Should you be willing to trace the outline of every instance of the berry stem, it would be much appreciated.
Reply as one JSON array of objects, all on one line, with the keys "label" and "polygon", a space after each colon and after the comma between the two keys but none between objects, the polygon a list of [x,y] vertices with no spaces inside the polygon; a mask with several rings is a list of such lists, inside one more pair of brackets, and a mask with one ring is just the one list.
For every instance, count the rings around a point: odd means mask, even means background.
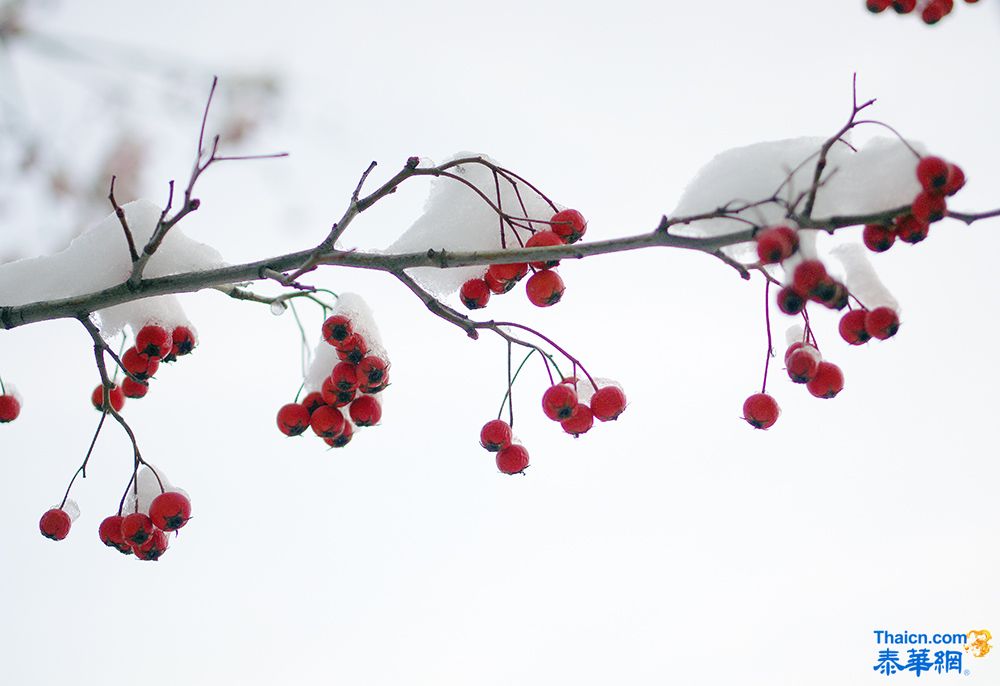
[{"label": "berry stem", "polygon": [[769,368],[770,359],[774,356],[770,319],[770,301],[769,297],[770,281],[765,281],[765,321],[767,337],[767,348],[761,394],[766,393],[766,386]]},{"label": "berry stem", "polygon": [[513,404],[512,387],[513,383],[512,368],[512,344],[509,340],[507,343],[507,377],[508,381],[507,396],[509,415],[509,424],[512,428],[514,423],[513,408]]},{"label": "berry stem", "polygon": [[310,359],[311,355],[308,343],[307,335],[294,303],[290,299],[288,303],[300,333],[301,342],[300,345],[300,369],[304,378],[306,376],[307,368],[311,361]]},{"label": "berry stem", "polygon": [[102,414],[90,445],[86,453],[84,460],[74,473],[68,485],[63,498],[59,506],[59,510],[64,507],[77,476],[81,476],[86,479],[86,468],[92,454],[108,413],[105,410]]},{"label": "berry stem", "polygon": [[6,390],[4,385],[2,376],[0,376],[0,395],[6,395]]},{"label": "berry stem", "polygon": [[[536,352],[540,352],[536,348],[532,348],[527,354],[509,380],[508,390],[503,399],[497,416],[498,420],[502,416],[504,408],[512,391],[512,387],[518,376],[530,357]],[[511,426],[513,426],[513,415],[511,409],[510,422]]]},{"label": "berry stem", "polygon": [[[503,326],[507,326],[520,329],[532,334],[553,346],[557,350],[570,361],[579,367],[587,377],[595,391],[598,389],[598,385],[591,375],[582,363],[554,341],[538,331],[528,326],[513,322],[502,321],[500,322],[492,322],[490,327],[497,331],[497,327]],[[557,364],[556,366],[557,371],[559,371]],[[552,361],[555,366],[555,360]],[[560,378],[562,374],[560,370]]]}]

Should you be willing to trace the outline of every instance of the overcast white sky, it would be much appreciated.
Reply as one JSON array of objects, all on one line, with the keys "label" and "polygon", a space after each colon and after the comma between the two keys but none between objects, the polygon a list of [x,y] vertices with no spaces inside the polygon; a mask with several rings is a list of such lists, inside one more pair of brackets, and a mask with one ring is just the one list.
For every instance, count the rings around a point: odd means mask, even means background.
[{"label": "overcast white sky", "polygon": [[[998,628],[996,390],[1000,377],[991,352],[1000,324],[993,301],[1000,223],[935,225],[928,241],[874,257],[880,272],[903,306],[904,325],[896,339],[855,349],[837,342],[834,316],[816,317],[826,355],[844,368],[847,388],[835,401],[816,401],[775,369],[771,387],[784,412],[772,431],[752,431],[739,417],[743,399],[757,388],[765,345],[761,285],[702,255],[660,250],[609,256],[563,265],[566,299],[548,311],[509,297],[491,312],[536,325],[580,356],[596,374],[621,380],[632,403],[621,420],[573,441],[533,409],[545,383],[533,368],[519,392],[518,432],[533,457],[525,477],[505,478],[478,444],[478,428],[495,413],[505,386],[505,349],[495,340],[469,341],[386,276],[333,272],[316,274],[315,284],[365,294],[375,311],[394,365],[383,421],[340,452],[277,434],[272,415],[298,388],[298,333],[292,321],[208,291],[183,300],[203,339],[196,354],[162,373],[149,397],[125,408],[146,456],[192,495],[195,516],[159,564],[139,564],[100,545],[96,527],[116,506],[132,461],[126,440],[113,426],[102,436],[87,479],[73,491],[84,513],[60,545],[41,538],[36,525],[82,459],[97,419],[87,400],[97,380],[88,339],[79,324],[52,322],[0,334],[0,371],[25,397],[23,416],[0,431],[0,683],[22,686],[138,680],[146,684],[855,684],[913,681],[913,674],[876,675],[874,630],[952,632]],[[879,99],[874,115],[963,166],[970,181],[953,206],[978,211],[999,206],[1000,8],[990,0],[957,10],[935,30],[894,15],[870,16],[858,2],[476,2],[255,3],[178,1],[160,7],[105,1],[42,4],[35,27],[84,50],[119,56],[89,67],[15,48],[10,57],[35,127],[59,136],[69,156],[114,122],[160,133],[145,192],[159,202],[167,179],[187,176],[199,112],[212,73],[275,71],[286,86],[283,112],[254,139],[254,151],[290,150],[289,160],[218,168],[201,185],[202,208],[184,226],[234,262],[307,247],[340,215],[360,172],[374,158],[382,180],[413,154],[439,160],[461,149],[487,152],[589,217],[588,239],[609,238],[653,228],[700,166],[724,149],[763,140],[833,133],[849,112],[851,74],[857,71],[860,95]],[[344,240],[362,247],[386,245],[416,217],[427,189],[418,182],[359,219]],[[190,78],[169,108],[135,55],[185,65]],[[36,249],[54,223],[39,205],[18,225],[0,225],[5,241]],[[997,651],[981,660],[966,659],[969,676],[924,674],[925,681],[996,684],[1000,677]],[[122,113],[107,106],[103,92],[140,93],[146,109]]]}]

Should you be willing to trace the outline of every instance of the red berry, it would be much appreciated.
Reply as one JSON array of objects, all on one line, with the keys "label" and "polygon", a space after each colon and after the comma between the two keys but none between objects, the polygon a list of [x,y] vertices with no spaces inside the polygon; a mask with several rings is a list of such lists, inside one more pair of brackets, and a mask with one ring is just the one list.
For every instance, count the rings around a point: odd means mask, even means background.
[{"label": "red berry", "polygon": [[349,362],[340,362],[334,367],[330,377],[333,386],[339,390],[350,391],[357,389],[358,385],[358,366]]},{"label": "red berry", "polygon": [[176,356],[183,356],[191,353],[197,344],[196,338],[193,332],[190,328],[183,326],[177,326],[172,332],[172,354]]},{"label": "red berry", "polygon": [[923,191],[914,199],[911,211],[914,218],[922,223],[926,224],[938,221],[943,218],[947,208],[944,196],[933,193],[927,191]]},{"label": "red berry", "polygon": [[388,365],[381,357],[371,355],[364,358],[358,365],[357,370],[359,381],[364,387],[379,387],[387,377],[387,373]]},{"label": "red berry", "polygon": [[873,13],[879,13],[891,6],[892,0],[867,0],[866,5],[868,10]]},{"label": "red berry", "polygon": [[568,385],[560,383],[552,386],[545,391],[542,398],[542,408],[547,417],[555,421],[561,421],[569,418],[578,403],[577,393]]},{"label": "red berry", "polygon": [[144,397],[147,393],[149,388],[148,384],[126,377],[123,379],[121,388],[124,396],[128,398],[138,399]]},{"label": "red berry", "polygon": [[793,275],[793,286],[795,290],[802,294],[811,295],[815,295],[819,290],[823,284],[829,281],[828,273],[824,265],[819,260],[805,260],[796,266]]},{"label": "red berry", "polygon": [[837,282],[831,281],[820,286],[819,295],[814,297],[823,305],[831,309],[840,310],[847,306],[848,302],[848,291],[843,285]]},{"label": "red berry", "polygon": [[342,407],[350,403],[354,398],[357,392],[357,389],[347,390],[342,390],[335,385],[332,377],[327,377],[322,384],[321,393],[322,399],[325,404],[335,407]]},{"label": "red berry", "polygon": [[326,404],[323,400],[322,396],[320,392],[315,391],[306,395],[301,404],[306,407],[310,415],[318,408]]},{"label": "red berry", "polygon": [[319,436],[323,438],[335,438],[343,432],[346,421],[343,415],[339,409],[326,405],[324,405],[313,412],[310,419],[310,424],[314,432]]},{"label": "red berry", "polygon": [[338,448],[346,446],[351,440],[353,436],[353,425],[349,422],[345,422],[344,429],[342,433],[335,438],[325,438],[323,439],[329,446]]},{"label": "red berry", "polygon": [[280,408],[277,414],[277,425],[280,431],[286,435],[291,436],[301,435],[310,424],[310,414],[305,405],[294,403],[284,405]]},{"label": "red berry", "polygon": [[488,421],[481,429],[480,438],[481,445],[487,450],[491,452],[497,452],[511,445],[512,435],[512,430],[508,423],[499,419]]},{"label": "red berry", "polygon": [[786,314],[791,315],[799,314],[805,306],[806,300],[804,296],[792,287],[786,286],[781,289],[777,295],[777,303],[780,310]]},{"label": "red berry", "polygon": [[20,410],[20,402],[14,395],[0,395],[0,423],[5,423],[13,421],[19,416]]},{"label": "red berry", "polygon": [[924,22],[929,25],[935,25],[945,14],[943,7],[934,1],[925,6],[921,13],[921,17]]},{"label": "red berry", "polygon": [[325,320],[322,326],[322,335],[327,342],[336,347],[338,343],[348,338],[353,332],[353,328],[351,322],[346,316],[340,315],[334,315]]},{"label": "red berry", "polygon": [[594,414],[589,406],[581,403],[575,406],[570,417],[561,421],[561,425],[564,431],[576,437],[590,430],[594,423]]},{"label": "red berry", "polygon": [[527,450],[522,446],[518,444],[512,444],[507,447],[500,450],[496,456],[496,463],[499,470],[506,474],[517,474],[523,472],[528,465],[529,459]]},{"label": "red berry", "polygon": [[897,219],[896,224],[896,232],[900,240],[912,244],[918,243],[926,238],[929,232],[929,226],[927,222],[923,222],[918,220],[912,215],[907,214]]},{"label": "red berry", "polygon": [[349,409],[351,419],[356,426],[371,426],[376,424],[380,421],[382,412],[380,403],[374,396],[368,395],[362,395],[352,402]]},{"label": "red berry", "polygon": [[778,226],[763,231],[757,237],[757,251],[759,259],[762,264],[771,264],[780,262],[792,255],[798,247],[798,236],[794,229],[786,226]]},{"label": "red berry", "polygon": [[[125,400],[124,392],[117,385],[113,385],[109,390],[109,401],[111,406],[116,412],[120,412],[123,407]],[[91,399],[94,407],[99,411],[103,410],[103,386],[99,385],[92,393]]]},{"label": "red berry", "polygon": [[743,406],[743,418],[755,428],[760,429],[767,429],[774,425],[780,414],[780,408],[773,397],[764,393],[758,393],[747,398]]},{"label": "red berry", "polygon": [[514,281],[502,281],[496,278],[491,272],[488,271],[483,278],[492,293],[497,294],[502,294],[507,292],[513,288],[516,282]]},{"label": "red berry", "polygon": [[360,334],[354,333],[336,344],[338,358],[342,361],[347,361],[357,365],[367,354],[368,348],[366,341]]},{"label": "red berry", "polygon": [[153,534],[154,528],[152,521],[148,515],[140,512],[134,512],[124,517],[121,526],[121,532],[124,540],[135,545],[141,545],[148,541]]},{"label": "red berry", "polygon": [[491,292],[490,288],[484,279],[480,278],[467,280],[462,286],[460,292],[460,298],[463,304],[469,309],[479,309],[485,307],[489,300]]},{"label": "red berry", "polygon": [[916,6],[916,0],[894,0],[892,4],[893,8],[897,13],[904,14],[912,12]]},{"label": "red berry", "polygon": [[950,164],[949,169],[948,179],[945,186],[945,191],[946,195],[951,196],[958,192],[964,186],[966,181],[964,173],[962,169],[958,165]]},{"label": "red berry", "polygon": [[839,323],[839,332],[842,338],[851,345],[861,345],[868,341],[871,337],[870,333],[866,330],[865,326],[867,311],[859,309],[849,311],[843,315]]},{"label": "red berry", "polygon": [[807,383],[807,390],[814,396],[820,398],[833,398],[843,389],[844,383],[843,373],[837,365],[826,361],[821,361],[815,377]]},{"label": "red berry", "polygon": [[132,549],[137,559],[148,561],[157,561],[168,548],[168,536],[162,531],[156,528],[147,541],[142,544],[133,545]]},{"label": "red berry", "polygon": [[879,224],[867,224],[863,232],[863,240],[867,248],[874,252],[883,252],[891,248],[895,241],[896,235],[892,227]]},{"label": "red berry", "polygon": [[131,546],[125,540],[122,534],[122,523],[124,518],[118,514],[104,518],[99,527],[99,536],[101,541],[106,545],[114,548],[123,553],[128,554],[132,553]]},{"label": "red berry", "polygon": [[867,313],[865,323],[866,329],[870,332],[873,337],[882,340],[888,339],[896,334],[899,328],[900,324],[897,313],[892,309],[888,307],[877,307]]},{"label": "red berry", "polygon": [[804,346],[797,349],[785,357],[786,370],[791,380],[795,383],[806,383],[813,379],[817,373],[820,360],[817,350],[811,346]]},{"label": "red berry", "polygon": [[191,517],[191,502],[183,493],[167,491],[154,498],[149,509],[149,515],[155,527],[164,531],[174,531],[184,526]]},{"label": "red berry", "polygon": [[[536,247],[551,247],[565,244],[563,238],[551,230],[546,230],[535,233],[526,241],[525,246],[529,248]],[[538,270],[542,270],[552,268],[558,266],[560,260],[549,260],[551,261],[531,262],[530,266]]]},{"label": "red berry", "polygon": [[573,243],[580,239],[586,232],[587,223],[583,216],[579,211],[572,209],[566,209],[558,212],[551,218],[551,227],[553,232],[559,236],[567,243]]},{"label": "red berry", "polygon": [[49,510],[43,514],[39,522],[39,529],[44,537],[54,540],[63,540],[69,533],[71,526],[71,518],[66,512],[58,508],[54,508]]},{"label": "red berry", "polygon": [[173,343],[171,335],[163,327],[156,325],[146,325],[136,334],[135,347],[140,353],[151,357],[162,358],[170,352]]},{"label": "red berry", "polygon": [[159,358],[149,356],[139,352],[134,346],[125,351],[121,359],[123,367],[132,375],[141,380],[146,380],[155,374],[159,366]]},{"label": "red berry", "polygon": [[619,388],[615,386],[605,386],[598,389],[593,395],[590,400],[590,408],[594,417],[603,422],[608,421],[616,420],[624,410],[626,406],[626,398],[624,392]]},{"label": "red berry", "polygon": [[487,274],[491,274],[496,281],[503,282],[516,282],[526,275],[528,270],[528,264],[523,263],[501,264],[490,265],[487,270]]},{"label": "red berry", "polygon": [[563,295],[565,288],[563,281],[555,271],[549,270],[537,271],[533,276],[528,279],[526,286],[527,298],[535,305],[541,307],[550,306],[560,301]]}]

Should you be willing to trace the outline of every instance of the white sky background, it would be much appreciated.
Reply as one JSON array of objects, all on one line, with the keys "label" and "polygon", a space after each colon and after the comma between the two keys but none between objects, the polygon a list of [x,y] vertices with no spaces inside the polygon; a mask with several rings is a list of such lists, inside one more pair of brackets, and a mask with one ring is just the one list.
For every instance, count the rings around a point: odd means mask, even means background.
[{"label": "white sky background", "polygon": [[[203,342],[195,355],[162,372],[147,398],[125,407],[146,457],[192,495],[195,516],[159,564],[140,564],[100,545],[97,524],[115,509],[132,462],[126,439],[110,426],[74,495],[84,513],[58,545],[39,536],[36,525],[82,459],[98,417],[87,401],[97,379],[88,338],[79,325],[57,321],[0,334],[0,370],[26,398],[21,419],[0,429],[0,683],[24,686],[140,679],[146,684],[608,684],[876,684],[874,629],[953,632],[1000,627],[996,533],[996,309],[993,305],[999,223],[942,223],[917,247],[902,245],[872,259],[904,308],[904,327],[894,340],[851,349],[835,336],[836,316],[816,316],[824,350],[846,373],[846,390],[834,401],[817,400],[787,381],[778,358],[769,387],[784,409],[772,431],[752,431],[739,417],[743,399],[758,388],[765,347],[761,287],[706,256],[663,250],[593,258],[560,268],[568,286],[564,302],[548,310],[533,309],[517,291],[486,311],[536,325],[581,357],[595,374],[621,380],[632,403],[621,419],[574,441],[537,411],[544,374],[532,366],[516,391],[517,431],[533,457],[525,477],[500,476],[477,431],[497,410],[505,384],[505,349],[495,340],[471,342],[386,276],[325,271],[310,282],[367,295],[394,363],[382,427],[361,431],[347,449],[330,453],[315,438],[286,439],[273,427],[274,412],[298,387],[298,334],[292,320],[211,292],[183,298]],[[121,2],[69,3],[38,15],[43,29],[88,45],[114,40],[203,66],[206,80],[175,96],[189,115],[151,123],[164,133],[147,191],[159,203],[167,178],[186,178],[209,73],[274,68],[287,78],[286,114],[260,134],[251,151],[290,150],[290,159],[213,168],[200,186],[203,208],[184,223],[190,236],[213,244],[232,262],[308,247],[324,237],[370,159],[381,181],[415,154],[439,160],[460,149],[485,151],[589,217],[588,240],[651,230],[701,165],[726,148],[756,141],[835,132],[849,112],[851,73],[858,71],[860,98],[878,97],[874,115],[963,166],[970,181],[951,206],[980,211],[999,206],[1000,9],[990,0],[957,11],[934,29],[894,15],[871,16],[855,1],[532,3],[305,3],[175,2],[162,9]],[[81,99],[88,78],[125,89],[142,87],[125,62],[94,71],[27,57],[16,63],[40,129]],[[385,246],[417,216],[427,187],[419,179],[357,220],[344,242],[365,247]],[[968,662],[970,683],[997,683],[1000,656]],[[99,108],[79,115],[66,145],[86,141]],[[1,227],[36,242],[30,225]],[[783,341],[785,317],[775,314],[775,338]]]}]

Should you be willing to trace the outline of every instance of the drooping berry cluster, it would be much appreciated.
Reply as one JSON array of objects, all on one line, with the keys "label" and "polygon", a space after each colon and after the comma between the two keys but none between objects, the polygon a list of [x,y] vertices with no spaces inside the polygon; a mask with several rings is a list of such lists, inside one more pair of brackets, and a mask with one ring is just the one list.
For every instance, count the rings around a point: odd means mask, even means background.
[{"label": "drooping berry cluster", "polygon": [[965,184],[965,175],[960,167],[935,156],[925,156],[917,163],[916,176],[923,190],[914,198],[910,211],[895,217],[890,224],[866,224],[863,234],[863,242],[872,252],[885,252],[893,246],[897,238],[904,242],[914,244],[923,240],[928,236],[930,224],[940,220],[945,216],[947,209],[946,197],[956,194]]},{"label": "drooping berry cluster", "polygon": [[[954,0],[866,0],[866,8],[873,13],[880,13],[891,8],[897,13],[902,15],[914,13],[919,10],[920,16],[924,23],[931,25],[935,24],[953,11],[955,4]],[[980,0],[965,0],[966,4],[976,4]]]},{"label": "drooping berry cluster", "polygon": [[[559,264],[558,260],[506,264],[490,265],[483,276],[465,281],[460,290],[460,298],[467,309],[479,309],[486,306],[492,294],[500,295],[509,291],[530,271],[534,272],[526,284],[526,293],[530,302],[539,307],[551,306],[560,301],[566,287],[555,269]],[[550,247],[573,243],[580,239],[586,231],[587,222],[579,211],[572,209],[558,211],[550,220],[550,229],[534,232],[523,245],[527,248],[538,247]]]},{"label": "drooping berry cluster", "polygon": [[[615,385],[608,384],[595,388],[589,381],[579,382],[576,377],[569,377],[549,387],[543,394],[541,403],[543,412],[548,418],[559,423],[564,431],[576,437],[588,432],[593,426],[595,418],[603,422],[616,420],[626,407],[626,397],[621,388]],[[528,465],[528,452],[513,436],[511,426],[500,418],[488,422],[481,428],[480,443],[486,450],[497,453],[496,461],[499,471],[508,474],[522,473]]]},{"label": "drooping berry cluster", "polygon": [[[164,490],[153,499],[146,510],[135,506],[133,512],[125,515],[121,513],[106,517],[99,525],[98,536],[103,543],[126,555],[134,555],[138,560],[153,561],[159,559],[168,547],[168,534],[183,527],[191,518],[191,503],[186,495],[177,491]],[[67,538],[77,511],[73,501],[65,501],[61,506],[52,508],[43,514],[39,522],[39,531],[47,538],[58,541]]]},{"label": "drooping berry cluster", "polygon": [[342,314],[335,314],[326,319],[322,327],[323,339],[336,350],[339,361],[325,378],[320,389],[309,393],[300,402],[285,404],[277,413],[277,424],[280,431],[289,436],[301,435],[309,427],[331,447],[342,447],[351,441],[355,427],[365,427],[377,424],[381,420],[382,408],[377,395],[387,387],[389,382],[389,362],[379,354],[370,354],[368,342],[362,334],[356,331],[350,318]]},{"label": "drooping berry cluster", "polygon": [[845,286],[829,274],[824,264],[818,259],[807,259],[800,262],[793,271],[791,283],[785,286],[778,292],[777,303],[782,312],[789,315],[799,314],[810,300],[831,309],[842,310],[848,303],[848,292]]},{"label": "drooping berry cluster", "polygon": [[[161,363],[169,363],[191,353],[197,344],[194,332],[188,326],[177,326],[171,330],[156,324],[147,324],[138,331],[135,338],[135,344],[124,352],[121,357],[122,366],[128,373],[120,385],[116,384],[109,388],[109,404],[117,412],[121,411],[127,398],[140,399],[148,393],[149,382],[158,370]],[[92,393],[91,401],[96,410],[103,410],[104,388],[99,384]]]}]

